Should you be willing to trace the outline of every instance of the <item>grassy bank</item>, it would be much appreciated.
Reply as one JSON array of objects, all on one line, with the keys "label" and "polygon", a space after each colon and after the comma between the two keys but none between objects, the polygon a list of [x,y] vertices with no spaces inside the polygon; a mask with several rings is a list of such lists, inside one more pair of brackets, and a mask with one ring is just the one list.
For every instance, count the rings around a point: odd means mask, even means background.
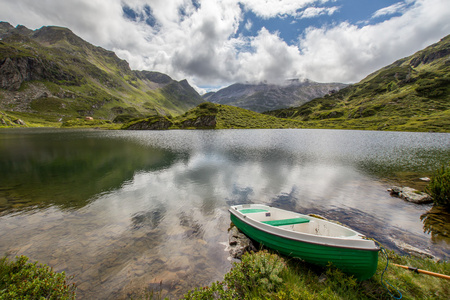
[{"label": "grassy bank", "polygon": [[[403,299],[445,299],[450,293],[450,287],[448,280],[412,272],[392,265],[392,263],[411,266],[438,273],[450,275],[450,262],[436,262],[432,260],[398,255],[391,251],[387,251],[390,264],[387,270],[383,275],[387,260],[381,253],[377,271],[371,279],[360,282],[332,267],[324,268],[311,265],[296,259],[279,256],[265,251],[244,255],[241,263],[236,263],[235,267],[224,276],[224,281],[214,283],[208,287],[199,288],[189,291],[183,299],[275,299],[279,300],[292,299],[391,299],[390,293],[399,298],[401,292]],[[387,282],[394,286],[398,291],[391,287]],[[385,288],[389,286],[389,291]]]},{"label": "grassy bank", "polygon": [[[433,259],[398,255],[392,251],[386,251],[387,259],[384,254],[380,253],[377,271],[371,279],[361,282],[331,266],[321,267],[309,264],[300,260],[278,255],[268,250],[262,250],[255,253],[246,253],[242,258],[241,262],[234,263],[234,267],[224,276],[224,280],[215,282],[209,286],[196,288],[186,293],[183,298],[192,300],[231,299],[273,299],[277,300],[304,299],[392,299],[392,296],[405,299],[446,299],[450,292],[449,280],[417,273],[394,266],[393,263],[409,266],[441,274],[450,275],[450,263],[446,261],[437,262]],[[10,261],[4,257],[0,259],[0,299],[39,299],[40,295],[46,299],[75,299],[76,286],[68,281],[64,273],[56,273],[47,266],[34,263],[28,263],[28,258],[22,256],[14,261]],[[135,295],[134,299],[167,299],[158,291],[150,291],[143,295]],[[389,265],[385,272],[388,257]]]}]

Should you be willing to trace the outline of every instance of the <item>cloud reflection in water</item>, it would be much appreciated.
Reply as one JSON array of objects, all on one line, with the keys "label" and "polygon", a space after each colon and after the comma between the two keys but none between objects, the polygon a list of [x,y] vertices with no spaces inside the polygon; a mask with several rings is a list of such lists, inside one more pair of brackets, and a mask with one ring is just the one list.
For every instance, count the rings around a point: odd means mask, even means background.
[{"label": "cloud reflection in water", "polygon": [[[338,220],[384,242],[389,242],[390,237],[401,239],[406,237],[418,245],[448,256],[448,249],[432,242],[423,229],[420,217],[428,208],[390,197],[383,179],[396,170],[425,172],[450,159],[450,136],[438,134],[339,131],[335,130],[226,130],[228,131],[89,132],[89,138],[94,139],[97,150],[102,143],[106,172],[118,165],[123,172],[117,172],[112,186],[105,184],[100,193],[73,206],[73,210],[61,210],[57,205],[35,210],[30,214],[11,214],[0,217],[0,250],[24,254],[72,274],[80,283],[79,294],[86,298],[125,298],[128,293],[163,281],[162,288],[172,296],[178,297],[189,288],[204,285],[219,279],[230,267],[224,245],[229,224],[228,205],[244,203],[263,203],[301,212],[322,214]],[[84,150],[83,157],[96,158],[89,148]],[[61,198],[75,191],[62,189]],[[70,178],[89,178],[89,174],[75,175]],[[123,173],[127,174],[118,185],[117,178]],[[83,182],[75,184],[81,190]]]}]

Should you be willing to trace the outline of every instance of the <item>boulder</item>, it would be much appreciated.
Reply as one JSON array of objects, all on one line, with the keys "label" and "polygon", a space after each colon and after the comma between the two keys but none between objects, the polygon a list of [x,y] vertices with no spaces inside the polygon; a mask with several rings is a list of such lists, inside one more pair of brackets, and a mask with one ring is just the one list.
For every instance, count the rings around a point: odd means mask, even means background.
[{"label": "boulder", "polygon": [[26,123],[20,119],[17,119],[13,121],[15,123],[22,126],[26,126]]},{"label": "boulder", "polygon": [[251,240],[244,234],[240,232],[238,228],[236,226],[232,226],[230,230],[229,231],[229,246],[230,244],[229,251],[230,255],[234,258],[240,259],[244,253],[252,251],[256,251],[256,249],[253,244]]},{"label": "boulder", "polygon": [[433,201],[430,195],[426,194],[428,193],[421,192],[412,188],[408,187],[402,187],[394,186],[388,190],[392,196],[398,197],[403,199],[406,201],[414,203],[419,204],[431,203]]}]

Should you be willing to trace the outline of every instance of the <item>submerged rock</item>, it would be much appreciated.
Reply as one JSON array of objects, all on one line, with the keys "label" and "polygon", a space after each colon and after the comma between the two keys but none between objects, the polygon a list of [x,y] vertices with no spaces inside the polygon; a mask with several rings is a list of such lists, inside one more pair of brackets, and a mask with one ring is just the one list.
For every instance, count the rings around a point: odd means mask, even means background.
[{"label": "submerged rock", "polygon": [[229,251],[230,255],[234,258],[240,259],[244,253],[252,251],[256,251],[256,249],[253,244],[251,240],[244,234],[240,232],[238,228],[236,226],[232,226],[232,227],[229,231],[229,246],[230,244]]},{"label": "submerged rock", "polygon": [[436,257],[427,250],[420,249],[411,245],[408,244],[402,241],[391,238],[390,238],[393,243],[400,249],[406,252],[412,256],[418,257],[421,258],[425,258],[436,259]]},{"label": "submerged rock", "polygon": [[403,199],[409,202],[420,204],[430,203],[433,201],[430,195],[426,194],[428,193],[421,192],[412,188],[408,187],[400,187],[394,186],[388,190],[392,196],[398,197]]}]

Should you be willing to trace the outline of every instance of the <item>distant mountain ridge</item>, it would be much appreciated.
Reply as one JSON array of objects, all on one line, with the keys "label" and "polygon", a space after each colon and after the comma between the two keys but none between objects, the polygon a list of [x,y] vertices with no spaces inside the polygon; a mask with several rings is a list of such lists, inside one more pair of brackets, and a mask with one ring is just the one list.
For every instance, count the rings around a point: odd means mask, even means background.
[{"label": "distant mountain ridge", "polygon": [[348,85],[340,83],[319,83],[308,80],[291,79],[286,81],[282,84],[269,84],[265,83],[255,84],[248,84],[238,83],[231,85],[216,92],[203,95],[203,99],[210,102],[221,104],[230,105],[243,108],[257,112],[262,112],[276,109],[292,107],[301,105],[315,98],[321,97],[326,94],[336,92]]},{"label": "distant mountain ridge", "polygon": [[92,45],[74,34],[70,29],[53,26],[45,26],[34,31],[20,25],[15,28],[6,22],[0,22],[0,110],[33,114],[49,121],[88,116],[113,121],[118,115],[141,116],[160,114],[178,114],[196,106],[204,101],[186,80],[176,81],[165,74],[157,72],[131,70],[127,62],[117,57],[114,52]]},{"label": "distant mountain ridge", "polygon": [[429,131],[450,132],[450,34],[436,43],[408,57],[403,58],[369,75],[358,83],[349,86],[334,94],[315,99],[301,106],[267,112],[269,115],[303,121],[308,127],[386,130],[419,131]]}]

